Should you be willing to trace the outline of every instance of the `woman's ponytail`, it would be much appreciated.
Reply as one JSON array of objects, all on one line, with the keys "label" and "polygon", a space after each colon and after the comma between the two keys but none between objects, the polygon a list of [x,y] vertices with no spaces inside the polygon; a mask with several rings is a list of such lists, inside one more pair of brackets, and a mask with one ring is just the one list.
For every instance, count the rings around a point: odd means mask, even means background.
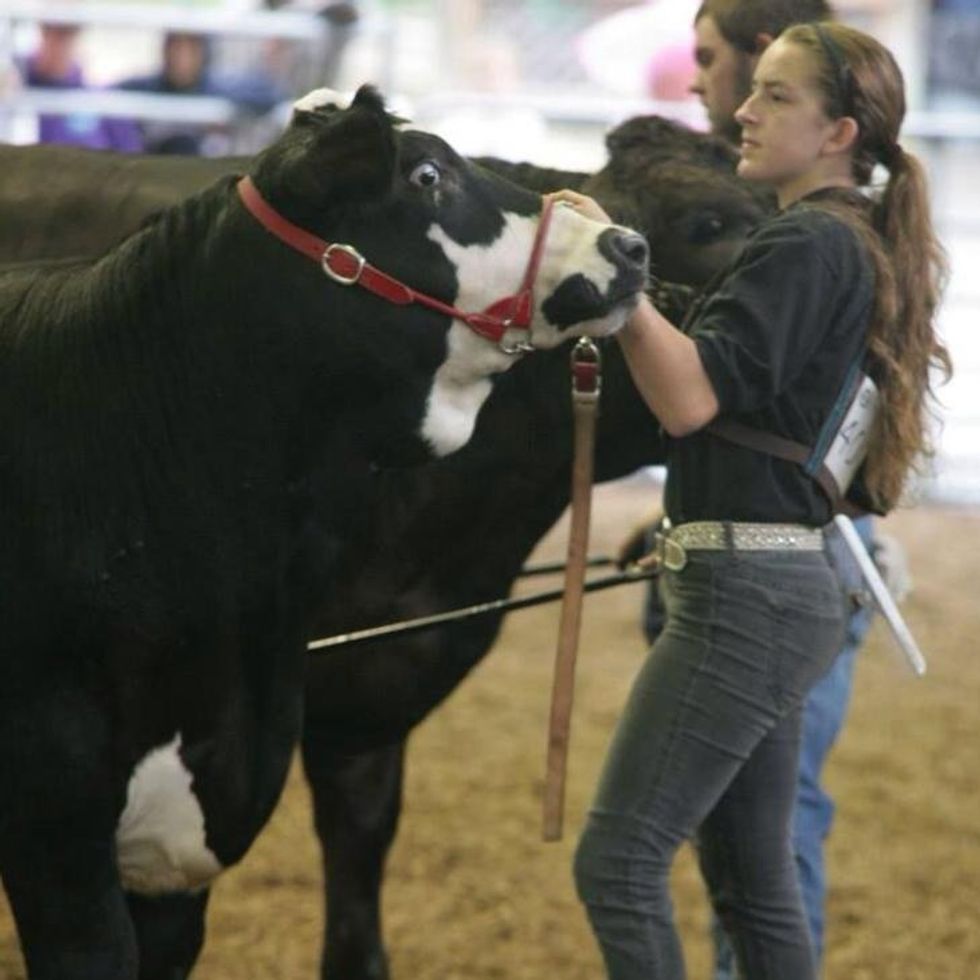
[{"label": "woman's ponytail", "polygon": [[889,178],[874,209],[874,224],[885,253],[876,257],[880,293],[891,294],[892,300],[882,296],[870,333],[869,346],[883,396],[879,435],[873,442],[867,466],[868,489],[886,507],[898,502],[908,471],[919,468],[934,452],[929,409],[934,387],[933,369],[938,367],[945,381],[952,373],[950,356],[935,332],[934,322],[948,275],[947,258],[932,225],[927,182],[920,161],[897,144],[888,162]]},{"label": "woman's ponytail", "polygon": [[899,501],[908,472],[919,467],[933,451],[929,409],[935,381],[934,368],[947,379],[951,373],[951,358],[935,330],[935,320],[947,277],[947,260],[933,228],[925,173],[918,159],[901,146],[898,138],[905,111],[904,83],[899,67],[888,50],[871,36],[837,22],[792,27],[781,36],[810,50],[819,68],[818,80],[827,114],[832,118],[848,116],[857,121],[858,133],[853,150],[853,176],[858,186],[869,185],[876,166],[882,164],[890,175],[882,191],[873,193],[870,223],[865,209],[850,209],[846,218],[864,242],[876,272],[876,295],[869,328],[870,369],[881,394],[881,409],[865,467],[865,484],[877,507],[886,512]]}]

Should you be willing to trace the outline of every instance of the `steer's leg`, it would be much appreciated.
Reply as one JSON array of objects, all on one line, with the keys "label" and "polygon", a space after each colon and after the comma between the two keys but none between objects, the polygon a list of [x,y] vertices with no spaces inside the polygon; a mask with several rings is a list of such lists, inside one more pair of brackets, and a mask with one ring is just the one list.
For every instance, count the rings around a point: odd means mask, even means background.
[{"label": "steer's leg", "polygon": [[133,980],[137,975],[137,946],[116,868],[115,823],[123,801],[111,787],[106,761],[110,756],[102,716],[82,695],[62,688],[47,696],[6,702],[0,696],[0,874],[13,912],[31,980]]},{"label": "steer's leg", "polygon": [[127,898],[136,933],[140,959],[139,980],[184,980],[189,976],[203,945],[205,933],[205,916],[209,890],[204,890],[195,894],[181,893],[157,896],[144,896],[128,893]]},{"label": "steer's leg", "polygon": [[356,755],[333,754],[313,732],[307,731],[303,743],[304,768],[312,790],[316,830],[323,850],[327,913],[322,970],[322,980],[388,980],[389,972],[381,933],[380,896],[385,860],[396,831],[401,803],[404,742]]},{"label": "steer's leg", "polygon": [[99,842],[76,839],[62,843],[42,832],[15,841],[19,853],[14,857],[4,848],[0,872],[13,911],[30,980],[135,980],[137,973],[137,948],[123,893],[116,879],[111,839]]}]

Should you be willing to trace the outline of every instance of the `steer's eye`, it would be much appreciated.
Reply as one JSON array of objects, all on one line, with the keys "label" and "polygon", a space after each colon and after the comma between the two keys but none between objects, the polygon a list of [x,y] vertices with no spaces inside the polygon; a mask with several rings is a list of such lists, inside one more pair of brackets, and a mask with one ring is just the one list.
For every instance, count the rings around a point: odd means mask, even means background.
[{"label": "steer's eye", "polygon": [[441,172],[438,166],[431,161],[424,161],[416,166],[412,171],[409,177],[410,182],[419,187],[425,188],[432,187],[438,184],[441,178]]},{"label": "steer's eye", "polygon": [[695,222],[692,230],[691,239],[693,243],[704,243],[712,240],[718,237],[724,231],[724,223],[718,215],[714,214],[709,214],[701,217]]}]

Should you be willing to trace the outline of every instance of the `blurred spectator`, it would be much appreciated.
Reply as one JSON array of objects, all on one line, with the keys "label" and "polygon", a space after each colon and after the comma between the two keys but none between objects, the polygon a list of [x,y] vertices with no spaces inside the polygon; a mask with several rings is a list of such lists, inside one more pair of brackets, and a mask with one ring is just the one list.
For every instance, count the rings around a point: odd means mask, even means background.
[{"label": "blurred spectator", "polygon": [[647,95],[652,99],[666,101],[680,101],[692,99],[691,87],[696,79],[697,67],[693,54],[693,31],[691,38],[661,47],[654,53],[647,67]]},{"label": "blurred spectator", "polygon": [[263,58],[266,69],[278,80],[291,99],[315,88],[336,86],[346,48],[359,29],[361,18],[361,0],[262,0],[262,5],[268,10],[289,10],[318,14],[328,26],[320,45],[300,44],[293,40],[273,39],[266,43]]},{"label": "blurred spectator", "polygon": [[[37,49],[18,66],[25,85],[34,87],[58,89],[88,89],[77,54],[77,44],[80,32],[79,25],[48,22],[40,23],[40,39]],[[68,144],[97,149],[109,149],[134,152],[141,150],[141,138],[137,127],[131,120],[104,118],[90,113],[77,112],[66,115],[42,114],[39,118],[38,142]]]},{"label": "blurred spectator", "polygon": [[[127,79],[116,85],[119,90],[199,96],[216,96],[230,99],[244,111],[259,116],[270,111],[287,98],[287,94],[267,75],[260,73],[221,76],[211,69],[211,42],[207,36],[185,32],[170,32],[164,36],[161,68],[152,74]],[[196,155],[209,152],[224,152],[227,148],[212,127],[178,121],[147,121],[141,123],[144,148],[149,153]]]},{"label": "blurred spectator", "polygon": [[930,107],[939,110],[975,111],[980,110],[980,22],[980,0],[932,0],[929,36],[927,83]]}]

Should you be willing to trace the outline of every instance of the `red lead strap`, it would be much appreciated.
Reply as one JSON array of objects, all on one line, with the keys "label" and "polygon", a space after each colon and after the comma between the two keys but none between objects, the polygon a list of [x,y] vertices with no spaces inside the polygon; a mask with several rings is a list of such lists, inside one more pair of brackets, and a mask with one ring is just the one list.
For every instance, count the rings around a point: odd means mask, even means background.
[{"label": "red lead strap", "polygon": [[[396,305],[419,303],[463,322],[480,336],[499,343],[507,329],[529,329],[533,304],[533,287],[538,274],[552,211],[552,200],[545,199],[527,268],[520,289],[516,294],[499,299],[482,312],[465,312],[428,295],[419,292],[374,267],[353,246],[328,242],[290,222],[265,201],[249,176],[244,176],[237,184],[238,193],[244,205],[262,226],[286,244],[321,265],[328,276],[342,285],[358,285]],[[503,350],[512,354],[532,348],[527,343]]]}]

